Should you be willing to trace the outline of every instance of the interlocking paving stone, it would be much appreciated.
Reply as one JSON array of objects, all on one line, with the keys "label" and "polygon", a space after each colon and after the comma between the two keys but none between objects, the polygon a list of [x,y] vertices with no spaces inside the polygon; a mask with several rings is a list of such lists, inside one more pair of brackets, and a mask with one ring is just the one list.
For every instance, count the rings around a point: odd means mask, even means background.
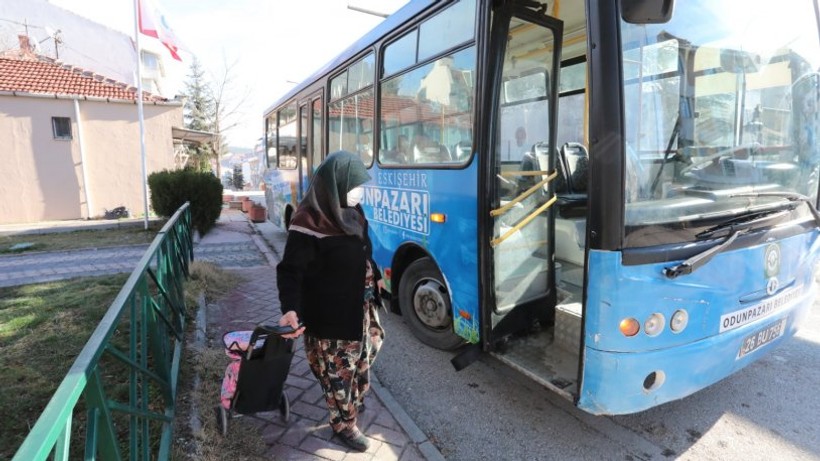
[{"label": "interlocking paving stone", "polygon": [[[0,287],[46,282],[85,276],[95,276],[132,272],[147,250],[147,245],[104,248],[53,252],[41,252],[18,255],[0,255]],[[270,267],[268,261],[253,240],[244,242],[223,242],[194,245],[194,260],[209,262],[224,268]]]},{"label": "interlocking paving stone", "polygon": [[246,242],[244,243],[224,243],[202,244],[196,245],[194,249],[194,260],[210,262],[224,268],[268,266],[267,260],[254,242]]}]

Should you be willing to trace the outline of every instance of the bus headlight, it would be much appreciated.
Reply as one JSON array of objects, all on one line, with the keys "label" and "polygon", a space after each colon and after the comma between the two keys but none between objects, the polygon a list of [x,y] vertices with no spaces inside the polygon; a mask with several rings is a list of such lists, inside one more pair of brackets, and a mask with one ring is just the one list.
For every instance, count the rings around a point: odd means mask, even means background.
[{"label": "bus headlight", "polygon": [[665,321],[664,316],[659,313],[654,313],[645,321],[644,325],[644,329],[645,333],[649,336],[656,336],[661,333],[664,327]]},{"label": "bus headlight", "polygon": [[670,323],[670,328],[674,333],[678,333],[685,329],[688,324],[688,315],[687,311],[680,309],[675,312],[672,317]]},{"label": "bus headlight", "polygon": [[635,336],[640,330],[640,324],[636,319],[632,318],[626,318],[621,321],[619,325],[619,329],[624,336],[629,337]]}]

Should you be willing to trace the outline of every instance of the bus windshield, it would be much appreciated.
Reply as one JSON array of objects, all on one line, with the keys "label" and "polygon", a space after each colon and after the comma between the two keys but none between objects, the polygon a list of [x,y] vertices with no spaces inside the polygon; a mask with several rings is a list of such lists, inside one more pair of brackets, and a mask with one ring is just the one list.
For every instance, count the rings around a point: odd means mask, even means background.
[{"label": "bus windshield", "polygon": [[[728,1],[694,0],[677,2],[671,20],[663,24],[634,24],[621,20],[624,98],[625,206],[626,246],[646,246],[646,242],[633,236],[645,226],[698,227],[698,220],[738,216],[753,208],[778,203],[777,194],[761,194],[764,198],[749,201],[750,192],[799,193],[817,202],[820,149],[817,138],[820,125],[818,114],[820,74],[818,25],[811,0],[786,0],[776,5],[764,0],[740,0]],[[688,234],[668,232],[663,243],[673,243],[691,238]]]}]

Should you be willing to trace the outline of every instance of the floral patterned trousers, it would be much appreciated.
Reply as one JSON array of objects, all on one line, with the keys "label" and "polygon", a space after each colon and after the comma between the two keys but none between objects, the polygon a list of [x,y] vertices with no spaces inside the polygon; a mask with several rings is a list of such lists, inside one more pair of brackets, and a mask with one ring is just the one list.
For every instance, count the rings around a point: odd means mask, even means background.
[{"label": "floral patterned trousers", "polygon": [[368,265],[364,307],[363,336],[362,341],[323,339],[304,334],[304,345],[309,366],[321,385],[329,412],[330,425],[334,432],[338,432],[355,427],[359,408],[370,385],[370,367],[374,361],[384,339],[384,331],[379,323],[378,306],[373,293],[375,288],[369,263]]}]

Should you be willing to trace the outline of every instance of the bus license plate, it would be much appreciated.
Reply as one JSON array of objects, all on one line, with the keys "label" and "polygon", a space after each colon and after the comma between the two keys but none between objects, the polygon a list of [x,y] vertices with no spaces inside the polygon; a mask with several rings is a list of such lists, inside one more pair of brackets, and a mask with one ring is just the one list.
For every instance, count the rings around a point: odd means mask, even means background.
[{"label": "bus license plate", "polygon": [[786,329],[787,318],[784,318],[744,338],[740,349],[737,358],[740,358],[756,350],[783,335]]}]

